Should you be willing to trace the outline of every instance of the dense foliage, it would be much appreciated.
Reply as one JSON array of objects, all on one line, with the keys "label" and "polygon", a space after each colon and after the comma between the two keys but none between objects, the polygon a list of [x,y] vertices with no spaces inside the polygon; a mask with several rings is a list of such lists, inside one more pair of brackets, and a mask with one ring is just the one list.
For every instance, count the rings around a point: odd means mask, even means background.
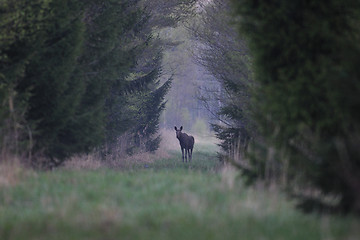
[{"label": "dense foliage", "polygon": [[360,213],[360,159],[359,144],[360,100],[359,96],[360,86],[360,33],[358,25],[360,21],[360,2],[351,0],[309,1],[298,0],[290,1],[263,1],[239,0],[234,2],[239,19],[239,29],[248,39],[248,43],[253,56],[256,87],[254,93],[254,110],[259,128],[264,140],[268,157],[262,172],[266,171],[271,174],[285,173],[290,180],[302,178],[302,183],[310,184],[325,194],[340,194],[342,198],[339,204],[345,211],[355,210]]},{"label": "dense foliage", "polygon": [[[145,150],[155,150],[158,146],[159,139],[156,135],[160,113],[164,108],[164,97],[170,86],[170,80],[160,83],[158,79],[162,70],[158,60],[161,56],[161,47],[156,45],[148,26],[149,15],[137,0],[119,1],[110,0],[106,1],[69,1],[37,0],[39,1],[2,1],[0,5],[0,22],[1,26],[0,39],[0,122],[2,159],[6,159],[7,154],[25,155],[33,162],[41,157],[46,157],[45,164],[56,165],[75,153],[87,152],[102,145],[106,147],[107,152],[113,150],[107,146],[114,143],[121,134],[128,131],[132,132],[130,139],[138,137],[135,133],[141,132],[149,146]],[[126,114],[130,105],[133,109],[133,115]]]}]

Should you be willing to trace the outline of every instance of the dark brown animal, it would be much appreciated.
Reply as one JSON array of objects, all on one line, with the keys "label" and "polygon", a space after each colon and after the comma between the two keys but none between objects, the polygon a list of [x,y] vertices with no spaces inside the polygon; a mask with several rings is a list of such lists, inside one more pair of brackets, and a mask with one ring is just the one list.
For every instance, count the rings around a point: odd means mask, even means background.
[{"label": "dark brown animal", "polygon": [[[175,125],[176,136],[179,141],[182,153],[182,159],[184,163],[184,156],[187,163],[187,155],[189,158],[189,162],[191,161],[194,144],[195,141],[193,136],[190,136],[185,133],[183,133],[181,132],[183,128],[181,125],[179,131]],[[185,151],[185,157],[184,154],[184,149]]]}]

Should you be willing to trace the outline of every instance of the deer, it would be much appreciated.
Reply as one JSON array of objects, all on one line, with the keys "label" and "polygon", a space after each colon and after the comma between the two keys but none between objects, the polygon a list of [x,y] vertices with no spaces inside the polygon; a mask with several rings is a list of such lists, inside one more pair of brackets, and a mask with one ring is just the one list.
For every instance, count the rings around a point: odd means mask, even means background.
[{"label": "deer", "polygon": [[[195,141],[194,137],[192,136],[187,135],[187,134],[182,132],[183,126],[180,127],[180,129],[177,129],[177,127],[175,125],[176,137],[179,141],[182,153],[182,160],[184,163],[184,157],[186,163],[189,157],[189,163],[192,159],[192,154]],[[185,151],[185,157],[184,154],[184,149]]]}]

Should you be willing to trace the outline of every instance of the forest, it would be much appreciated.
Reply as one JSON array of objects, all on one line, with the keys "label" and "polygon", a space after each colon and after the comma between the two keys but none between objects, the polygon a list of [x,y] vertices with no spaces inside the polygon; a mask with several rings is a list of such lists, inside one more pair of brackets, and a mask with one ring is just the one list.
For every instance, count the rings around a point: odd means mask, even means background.
[{"label": "forest", "polygon": [[[0,0],[0,239],[107,239],[122,238],[193,239],[356,239],[360,232],[360,22],[360,0],[294,0],[290,1],[220,0]],[[183,162],[175,130],[180,129],[196,138],[192,162]]]}]

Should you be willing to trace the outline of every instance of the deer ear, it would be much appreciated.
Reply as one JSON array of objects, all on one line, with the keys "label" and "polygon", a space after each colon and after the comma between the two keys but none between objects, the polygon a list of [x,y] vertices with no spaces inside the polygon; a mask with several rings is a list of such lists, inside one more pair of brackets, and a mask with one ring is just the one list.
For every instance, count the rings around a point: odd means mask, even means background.
[{"label": "deer ear", "polygon": [[174,129],[177,131],[177,127],[175,125]]},{"label": "deer ear", "polygon": [[182,131],[183,127],[182,125],[180,128],[180,131]]}]

